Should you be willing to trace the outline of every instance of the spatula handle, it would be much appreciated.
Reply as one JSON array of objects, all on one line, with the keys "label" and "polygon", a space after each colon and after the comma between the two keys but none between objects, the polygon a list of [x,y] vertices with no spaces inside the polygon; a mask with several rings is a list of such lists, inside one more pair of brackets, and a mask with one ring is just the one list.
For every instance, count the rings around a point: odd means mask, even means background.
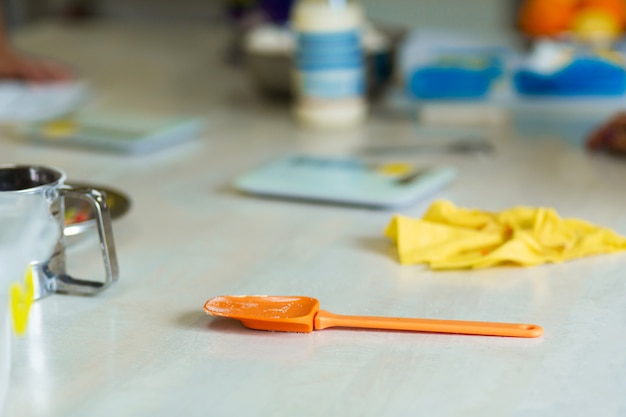
[{"label": "spatula handle", "polygon": [[543,328],[534,324],[519,324],[488,322],[459,321],[447,320],[404,318],[357,316],[337,315],[321,309],[315,316],[314,325],[315,331],[331,327],[344,327],[378,329],[444,333],[496,336],[532,338],[542,336]]}]

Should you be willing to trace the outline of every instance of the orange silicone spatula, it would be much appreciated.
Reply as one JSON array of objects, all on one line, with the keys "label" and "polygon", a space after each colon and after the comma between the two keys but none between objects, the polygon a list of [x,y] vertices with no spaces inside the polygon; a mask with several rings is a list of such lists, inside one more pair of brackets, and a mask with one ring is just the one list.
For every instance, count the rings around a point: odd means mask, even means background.
[{"label": "orange silicone spatula", "polygon": [[291,332],[310,332],[331,327],[342,327],[399,330],[427,332],[518,337],[532,338],[542,336],[543,328],[533,324],[519,324],[408,318],[354,316],[338,315],[319,309],[319,301],[315,298],[300,296],[219,296],[208,300],[203,307],[208,314],[240,320],[245,326],[252,329]]}]

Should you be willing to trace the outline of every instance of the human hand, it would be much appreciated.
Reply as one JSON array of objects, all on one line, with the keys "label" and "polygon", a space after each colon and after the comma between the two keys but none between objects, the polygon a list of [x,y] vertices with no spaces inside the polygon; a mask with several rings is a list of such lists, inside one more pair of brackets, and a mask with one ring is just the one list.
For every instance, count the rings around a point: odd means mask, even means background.
[{"label": "human hand", "polygon": [[11,49],[5,48],[0,48],[0,78],[11,79],[15,79],[30,82],[39,83],[69,81],[74,78],[73,74],[67,67],[49,60],[25,55]]},{"label": "human hand", "polygon": [[589,136],[586,144],[588,149],[593,150],[606,150],[612,153],[626,154],[626,112],[621,112],[616,115],[603,124],[593,132]]}]

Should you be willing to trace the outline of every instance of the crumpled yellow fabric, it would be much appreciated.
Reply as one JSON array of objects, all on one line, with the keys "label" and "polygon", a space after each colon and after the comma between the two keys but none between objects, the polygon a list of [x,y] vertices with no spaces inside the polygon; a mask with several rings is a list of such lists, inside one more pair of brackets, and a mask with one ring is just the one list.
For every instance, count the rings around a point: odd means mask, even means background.
[{"label": "crumpled yellow fabric", "polygon": [[447,201],[437,201],[431,205],[421,220],[398,215],[394,216],[384,233],[396,244],[400,261],[404,265],[425,263],[435,270],[458,269],[478,269],[501,265],[533,266],[545,263],[555,263],[596,254],[617,252],[626,250],[626,239],[612,231],[578,219],[561,219],[554,209],[546,208],[516,207],[497,213],[461,208]]}]

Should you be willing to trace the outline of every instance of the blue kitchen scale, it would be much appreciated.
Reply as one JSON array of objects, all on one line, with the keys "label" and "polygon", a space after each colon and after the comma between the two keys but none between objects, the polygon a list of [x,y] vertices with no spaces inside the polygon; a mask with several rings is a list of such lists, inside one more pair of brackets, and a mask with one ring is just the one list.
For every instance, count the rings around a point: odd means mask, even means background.
[{"label": "blue kitchen scale", "polygon": [[196,138],[202,134],[205,126],[204,121],[198,118],[192,118],[171,116],[165,117],[135,115],[131,114],[109,114],[92,111],[83,111],[61,118],[32,123],[25,123],[18,128],[18,132],[27,140],[48,145],[56,145],[87,148],[127,154],[143,154],[164,148]]},{"label": "blue kitchen scale", "polygon": [[291,155],[272,162],[238,177],[235,182],[236,189],[249,193],[264,196],[361,206],[384,209],[406,206],[438,191],[455,178],[456,172],[452,167],[427,167],[404,162],[373,163],[360,158],[346,157],[332,157],[313,155]]}]

